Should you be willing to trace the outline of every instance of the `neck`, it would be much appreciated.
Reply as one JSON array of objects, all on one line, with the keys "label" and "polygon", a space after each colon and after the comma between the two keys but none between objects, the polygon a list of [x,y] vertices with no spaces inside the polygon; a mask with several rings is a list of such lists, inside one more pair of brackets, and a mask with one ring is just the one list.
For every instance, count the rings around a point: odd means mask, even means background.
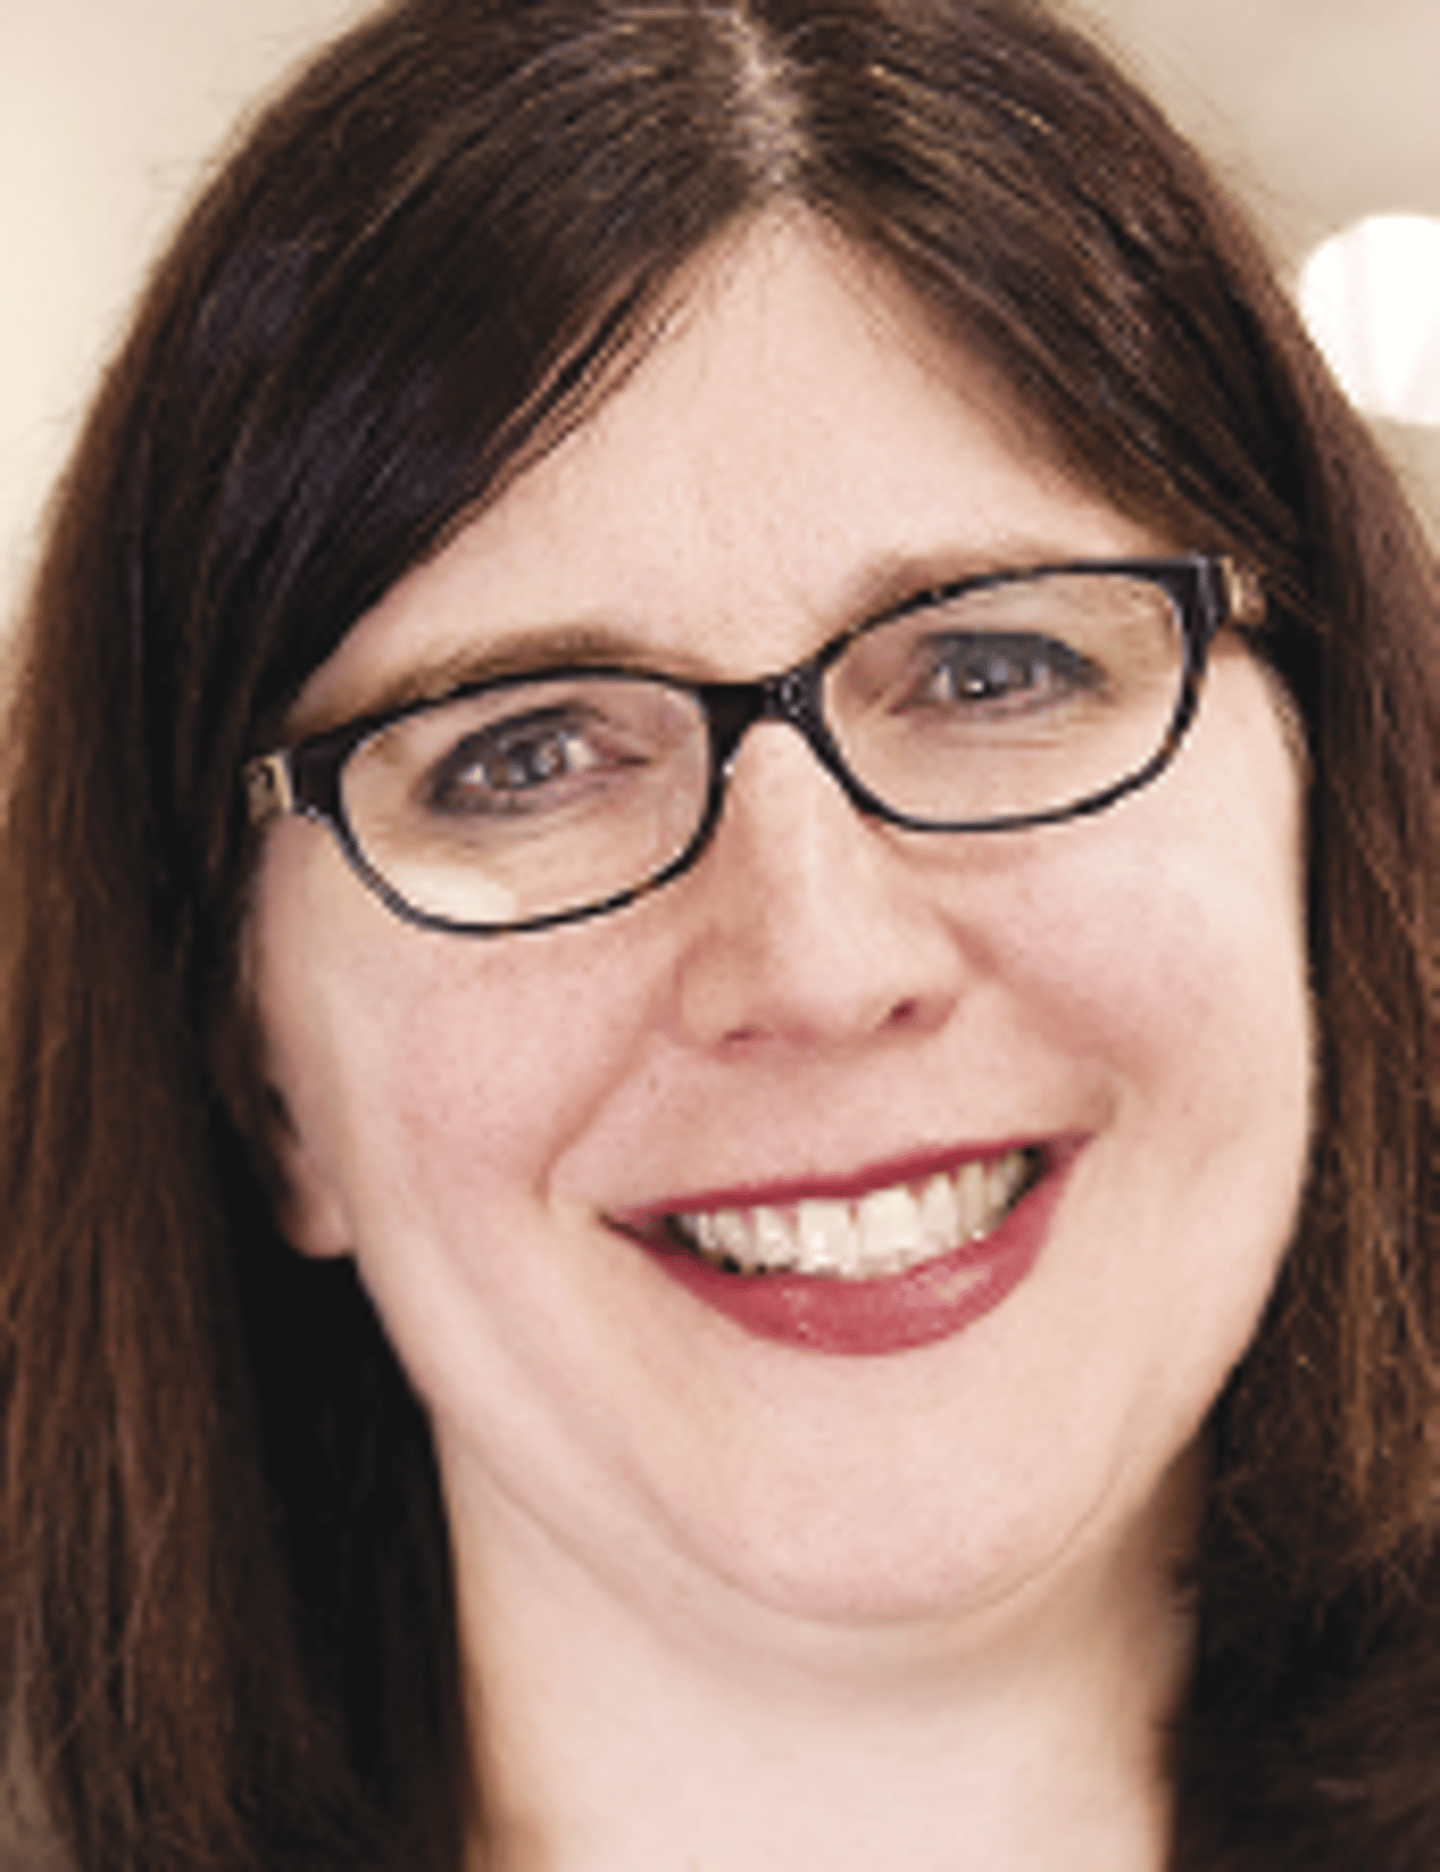
[{"label": "neck", "polygon": [[1184,1690],[1190,1626],[1174,1585],[1174,1509],[1152,1528],[1068,1578],[1066,1591],[966,1617],[848,1626],[753,1611],[721,1618],[662,1592],[640,1610],[531,1527],[488,1528],[484,1568],[469,1564],[460,1540],[462,1633],[471,1669],[473,1733],[487,1829],[475,1872],[752,1872],[759,1866],[870,1872],[880,1864],[927,1872],[1157,1872],[1167,1862],[1171,1807],[1165,1773],[1165,1728]]}]

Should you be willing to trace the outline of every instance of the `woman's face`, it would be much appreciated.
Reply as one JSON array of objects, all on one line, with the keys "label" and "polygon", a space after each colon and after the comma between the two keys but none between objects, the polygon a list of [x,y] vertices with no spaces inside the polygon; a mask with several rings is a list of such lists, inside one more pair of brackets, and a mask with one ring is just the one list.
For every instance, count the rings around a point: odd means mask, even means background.
[{"label": "woman's face", "polygon": [[[1291,1229],[1306,1150],[1309,1046],[1301,904],[1302,802],[1298,767],[1265,676],[1234,640],[1221,639],[1195,730],[1158,782],[1092,819],[997,837],[908,836],[859,815],[791,728],[763,723],[744,740],[714,843],[688,875],[618,914],[545,932],[477,941],[406,925],[360,884],[323,828],[289,818],[267,836],[247,961],[272,1080],[288,1109],[286,1228],[307,1252],[351,1254],[430,1416],[461,1557],[565,1555],[641,1607],[745,1605],[833,1620],[952,1616],[1058,1586],[1144,1528],[1256,1323]],[[982,368],[942,340],[881,272],[797,218],[757,227],[702,269],[664,337],[599,411],[363,619],[298,700],[295,733],[330,725],[514,641],[600,634],[638,664],[686,674],[743,679],[795,663],[841,629],[925,587],[975,570],[1173,549],[1069,478]],[[856,1199],[980,1163],[980,1198],[1001,1213],[1005,1158],[1020,1145],[1044,1174],[1010,1220],[926,1282],[788,1280],[794,1302],[769,1303],[763,1274],[694,1278],[694,1260],[663,1247],[663,1216],[825,1200],[857,1216]]]}]

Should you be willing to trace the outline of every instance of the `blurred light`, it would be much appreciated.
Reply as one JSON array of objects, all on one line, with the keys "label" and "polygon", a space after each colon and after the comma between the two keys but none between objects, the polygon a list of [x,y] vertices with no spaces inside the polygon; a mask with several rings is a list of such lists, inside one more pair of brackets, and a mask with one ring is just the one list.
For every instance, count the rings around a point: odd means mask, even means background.
[{"label": "blurred light", "polygon": [[1299,293],[1302,316],[1350,399],[1366,412],[1413,424],[1440,425],[1440,218],[1394,214],[1367,218],[1325,241],[1311,256],[1302,270]]}]

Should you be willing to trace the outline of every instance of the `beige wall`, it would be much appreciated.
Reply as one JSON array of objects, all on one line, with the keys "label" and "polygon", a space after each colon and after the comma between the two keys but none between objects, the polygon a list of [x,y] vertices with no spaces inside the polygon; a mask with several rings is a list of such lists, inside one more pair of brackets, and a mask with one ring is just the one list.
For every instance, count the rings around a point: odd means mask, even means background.
[{"label": "beige wall", "polygon": [[36,515],[149,258],[193,188],[214,148],[252,98],[319,38],[363,10],[360,0],[0,0],[0,349],[0,615],[9,615],[31,553]]},{"label": "beige wall", "polygon": [[[8,612],[28,561],[37,511],[149,254],[175,216],[212,150],[248,100],[318,37],[364,10],[358,0],[0,0],[0,457],[0,611]],[[1072,0],[1151,81],[1251,198],[1288,265],[1314,240],[1363,213],[1398,208],[1440,211],[1440,0]],[[1394,434],[1440,520],[1440,430]]]},{"label": "beige wall", "polygon": [[[1277,259],[1292,280],[1305,256],[1322,238],[1369,214],[1399,211],[1440,216],[1440,0],[1061,0],[1070,12],[1091,24],[1149,85],[1244,197],[1266,231]],[[1440,540],[1440,430],[1383,423],[1376,428],[1406,474],[1437,544]]]}]

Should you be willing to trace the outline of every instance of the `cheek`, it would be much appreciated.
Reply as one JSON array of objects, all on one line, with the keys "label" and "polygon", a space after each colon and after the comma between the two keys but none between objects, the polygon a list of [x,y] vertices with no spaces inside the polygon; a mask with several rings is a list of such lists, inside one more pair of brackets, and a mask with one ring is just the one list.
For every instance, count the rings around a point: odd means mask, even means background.
[{"label": "cheek", "polygon": [[336,1186],[358,1228],[375,1236],[393,1228],[409,1235],[440,1208],[476,1214],[476,1203],[544,1194],[550,1166],[587,1124],[607,1088],[625,1073],[644,1020],[645,972],[585,927],[500,944],[468,942],[409,928],[361,891],[314,827],[279,827],[258,890],[250,944],[252,986],[265,1039],[267,1072],[282,1094],[303,1147]]},{"label": "cheek", "polygon": [[593,952],[578,969],[557,951],[575,945],[572,934],[564,939],[535,938],[533,947],[473,956],[436,956],[434,968],[410,979],[371,1037],[389,1083],[379,1088],[369,1115],[374,1127],[388,1126],[421,1181],[440,1170],[471,1188],[513,1189],[517,1195],[544,1197],[553,1165],[586,1130],[611,1087],[628,1076],[645,1022],[646,993],[634,967],[613,976]]},{"label": "cheek", "polygon": [[1309,1152],[1313,1045],[1304,924],[1302,781],[1254,668],[1226,666],[1183,758],[1153,787],[1087,824],[1061,828],[1041,862],[1026,865],[1005,917],[994,926],[993,977],[1008,984],[1021,1039],[1040,1055],[1065,1059],[1105,1092],[1105,1117],[1076,1177],[1069,1212],[1074,1256],[1057,1266],[1057,1311],[1080,1343],[1150,1348],[1147,1392],[1205,1405],[1251,1334],[1293,1230]]},{"label": "cheek", "polygon": [[1071,1056],[1106,1061],[1124,1084],[1174,1079],[1177,1090],[1214,1067],[1238,1072],[1271,1056],[1282,1032],[1292,1040],[1306,1026],[1304,943],[1290,857],[1241,869],[1218,849],[1157,842],[1113,852],[1076,850],[1038,885],[1009,946],[1007,969],[1021,1000]]},{"label": "cheek", "polygon": [[[1072,1058],[1096,1060],[1113,1090],[1113,1117],[1076,1184],[1075,1231],[1094,1248],[1086,1273],[1119,1302],[1110,1316],[1097,1312],[1083,1330],[1152,1348],[1152,1395],[1204,1406],[1251,1335],[1293,1230],[1310,1144],[1313,1034],[1306,965],[1300,784],[1289,755],[1269,736],[1227,747],[1228,759],[1174,772],[1176,787],[1137,798],[1128,828],[1121,812],[1077,840],[1035,888],[1033,931],[1049,923],[1051,941],[1018,937],[1014,965],[1030,982],[1019,998]],[[1085,1319],[1089,1297],[1071,1295],[1071,1321]]]},{"label": "cheek", "polygon": [[1175,1244],[1176,1291],[1221,1263],[1233,1243],[1237,1265],[1273,1266],[1290,1235],[1309,1148],[1313,1037],[1298,882],[1292,852],[1238,851],[1220,837],[1208,849],[1155,847],[1152,857],[1112,875],[1103,913],[1072,918],[1057,973],[1035,988],[1030,1005],[1050,1012],[1056,1038],[1072,1058],[1097,1060],[1113,1092],[1110,1205],[1134,1222],[1136,1239]]},{"label": "cheek", "polygon": [[1122,1085],[1165,1091],[1165,1108],[1188,1107],[1204,1129],[1224,1128],[1228,1117],[1252,1123],[1261,1086],[1306,1100],[1310,1078],[1311,1028],[1304,914],[1303,789],[1296,758],[1281,729],[1263,680],[1251,665],[1226,662],[1215,674],[1207,707],[1180,761],[1155,786],[1087,824],[1062,829],[1045,861],[1026,871],[1025,894],[1005,937],[1020,999],[1053,1023],[1067,1051],[1109,1061]]}]

